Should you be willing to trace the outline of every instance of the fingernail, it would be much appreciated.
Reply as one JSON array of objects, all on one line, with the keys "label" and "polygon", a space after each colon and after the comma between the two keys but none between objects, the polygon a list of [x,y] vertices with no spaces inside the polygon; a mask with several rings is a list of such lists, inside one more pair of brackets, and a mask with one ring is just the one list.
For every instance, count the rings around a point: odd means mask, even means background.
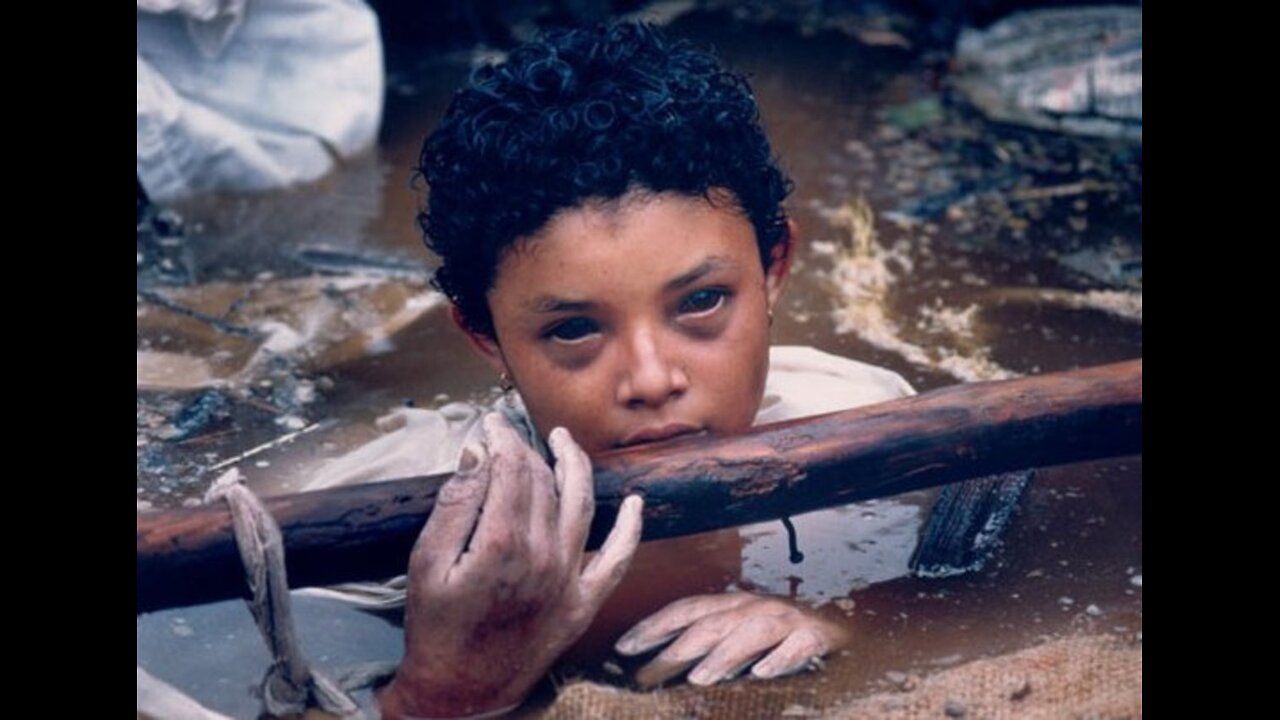
[{"label": "fingernail", "polygon": [[777,671],[774,665],[770,664],[760,663],[753,667],[752,671],[751,671],[754,676],[761,679],[768,679],[772,678],[776,675]]},{"label": "fingernail", "polygon": [[720,674],[700,667],[690,673],[688,677],[689,682],[695,685],[705,686],[713,684],[720,679]]},{"label": "fingernail", "polygon": [[548,436],[548,444],[556,446],[560,445],[563,441],[568,431],[562,427],[557,427],[552,429]]},{"label": "fingernail", "polygon": [[630,635],[626,635],[615,642],[615,650],[622,654],[627,655],[636,654],[638,645],[637,637]]}]

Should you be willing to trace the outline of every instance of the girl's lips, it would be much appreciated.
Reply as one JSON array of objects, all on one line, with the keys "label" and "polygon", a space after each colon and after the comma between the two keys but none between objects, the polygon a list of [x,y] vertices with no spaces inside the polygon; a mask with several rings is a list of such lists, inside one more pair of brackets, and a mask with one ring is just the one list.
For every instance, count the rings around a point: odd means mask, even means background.
[{"label": "girl's lips", "polygon": [[673,423],[665,425],[646,427],[627,435],[623,440],[617,443],[615,447],[625,447],[645,443],[656,442],[686,435],[701,433],[703,429],[695,425],[684,423]]}]

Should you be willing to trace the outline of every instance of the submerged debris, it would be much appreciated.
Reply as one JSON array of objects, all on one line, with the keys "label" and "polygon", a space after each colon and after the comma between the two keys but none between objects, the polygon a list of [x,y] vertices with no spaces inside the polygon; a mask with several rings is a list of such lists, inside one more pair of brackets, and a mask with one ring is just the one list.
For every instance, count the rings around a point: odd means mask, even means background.
[{"label": "submerged debris", "polygon": [[163,434],[165,438],[172,441],[183,440],[208,431],[219,424],[227,422],[230,417],[230,402],[222,392],[211,390],[200,393],[177,413],[172,422],[172,431]]},{"label": "submerged debris", "polygon": [[935,502],[918,546],[911,560],[911,566],[916,575],[922,577],[948,577],[981,570],[998,547],[1023,494],[1035,475],[1034,469],[977,478],[945,486]]},{"label": "submerged debris", "polygon": [[[412,279],[389,279],[389,265],[379,274],[360,273],[339,277],[275,278],[267,273],[250,282],[220,281],[185,287],[166,287],[138,293],[138,457],[140,478],[201,478],[212,469],[246,458],[314,427],[309,409],[333,381],[316,374],[350,361],[391,349],[395,335],[442,302],[442,296],[426,287],[426,274],[419,270]],[[246,454],[245,445],[259,444]]]}]

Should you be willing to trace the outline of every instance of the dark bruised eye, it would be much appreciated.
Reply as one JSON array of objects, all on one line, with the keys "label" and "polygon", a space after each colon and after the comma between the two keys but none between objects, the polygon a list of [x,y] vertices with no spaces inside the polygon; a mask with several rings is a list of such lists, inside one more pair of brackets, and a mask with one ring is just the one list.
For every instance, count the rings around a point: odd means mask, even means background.
[{"label": "dark bruised eye", "polygon": [[679,314],[706,314],[720,307],[728,295],[727,291],[716,289],[703,289],[692,293],[683,299],[680,304],[678,310]]},{"label": "dark bruised eye", "polygon": [[563,343],[571,343],[578,342],[598,332],[599,328],[596,322],[587,318],[578,317],[568,319],[553,326],[546,331],[544,337]]}]

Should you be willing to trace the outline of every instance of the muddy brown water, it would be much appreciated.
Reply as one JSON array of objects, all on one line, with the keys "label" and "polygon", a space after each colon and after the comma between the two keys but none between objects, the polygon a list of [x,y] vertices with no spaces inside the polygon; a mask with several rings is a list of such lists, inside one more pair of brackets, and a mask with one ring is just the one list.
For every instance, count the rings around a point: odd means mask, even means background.
[{"label": "muddy brown water", "polygon": [[[1139,291],[1141,280],[1083,273],[1064,258],[1098,255],[1141,260],[1141,146],[994,126],[944,98],[934,73],[904,50],[865,48],[836,33],[804,38],[782,27],[754,27],[696,15],[677,20],[670,30],[713,46],[728,63],[750,75],[776,150],[797,185],[789,206],[806,235],[773,342],[805,345],[892,368],[922,391],[958,382],[955,376],[835,328],[840,292],[830,284],[831,248],[849,234],[824,213],[861,192],[876,210],[880,245],[899,245],[913,265],[888,295],[889,316],[917,343],[955,341],[920,330],[923,308],[980,308],[968,345],[1011,373],[1032,374],[1142,357],[1142,323],[1099,310],[1025,301],[1027,288]],[[1021,648],[1080,630],[1142,636],[1142,462],[1136,457],[1039,470],[1000,549],[982,572],[961,578],[927,580],[908,577],[905,567],[931,496],[925,493],[796,517],[804,564],[788,563],[786,537],[777,523],[685,539],[648,550],[600,623],[557,672],[617,683],[607,645],[628,623],[676,596],[738,587],[794,597],[851,624],[857,642],[827,664],[843,687],[815,689],[815,701],[883,689],[889,671],[920,672]],[[202,199],[178,206],[193,226],[189,243],[202,280],[303,274],[290,251],[305,244],[373,251],[412,262],[427,259],[412,217],[418,201],[407,180],[422,134],[437,120],[467,68],[462,58],[392,53],[385,124],[377,152],[312,187],[264,196]],[[427,408],[452,400],[486,401],[496,392],[492,375],[438,307],[398,334],[388,348],[325,370],[320,400],[304,408],[308,421],[335,420],[325,428],[245,462],[258,492],[286,492],[301,472],[375,434],[371,420],[406,400]],[[222,603],[138,617],[138,663],[211,707],[238,717],[255,716],[259,704],[250,691],[268,665],[267,655],[242,604]],[[271,412],[240,406],[222,431],[163,453],[147,454],[159,440],[143,441],[143,407],[171,407],[189,398],[180,393],[140,393],[138,500],[153,507],[171,507],[198,496],[214,474],[198,470],[281,434]],[[334,667],[400,656],[401,633],[394,623],[318,599],[300,598],[296,607],[304,648],[317,666]],[[885,121],[887,107],[942,99],[944,120],[906,134]],[[887,220],[893,210],[952,191],[954,207],[906,225]],[[1070,187],[1084,178],[1104,188],[1027,202],[1009,199],[1017,188]],[[183,348],[183,339],[152,332],[140,304],[139,347]],[[973,178],[1009,177],[1003,191],[963,194]],[[781,681],[817,686],[817,675]]]}]

